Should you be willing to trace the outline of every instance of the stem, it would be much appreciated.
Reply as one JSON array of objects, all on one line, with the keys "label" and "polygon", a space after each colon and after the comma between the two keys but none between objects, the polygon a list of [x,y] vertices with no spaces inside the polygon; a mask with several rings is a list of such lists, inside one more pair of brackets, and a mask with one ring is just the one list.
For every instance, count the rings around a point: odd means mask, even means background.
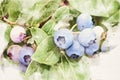
[{"label": "stem", "polygon": [[7,23],[11,25],[14,25],[25,26],[24,24],[20,24],[16,22],[13,22],[9,20],[5,17],[2,17],[2,20]]},{"label": "stem", "polygon": [[16,23],[17,22],[12,22],[7,19],[8,18],[2,17],[2,20],[7,23],[11,25],[15,25]]},{"label": "stem", "polygon": [[71,65],[71,64],[69,60],[65,54],[63,53],[64,56],[69,64]]},{"label": "stem", "polygon": [[101,36],[100,43],[99,47],[101,48],[102,45],[107,36],[107,32],[103,32]]},{"label": "stem", "polygon": [[63,54],[68,62],[69,64],[69,61],[66,55],[65,56],[65,52],[60,48],[60,53]]},{"label": "stem", "polygon": [[28,36],[24,38],[23,41],[28,39],[32,37],[30,36]]},{"label": "stem", "polygon": [[103,32],[101,36],[101,40],[104,40],[107,36],[107,32]]},{"label": "stem", "polygon": [[35,43],[30,46],[35,50],[36,50],[37,46]]},{"label": "stem", "polygon": [[81,32],[71,32],[74,34],[79,34]]},{"label": "stem", "polygon": [[73,31],[73,30],[77,25],[78,24],[74,24],[70,30]]}]

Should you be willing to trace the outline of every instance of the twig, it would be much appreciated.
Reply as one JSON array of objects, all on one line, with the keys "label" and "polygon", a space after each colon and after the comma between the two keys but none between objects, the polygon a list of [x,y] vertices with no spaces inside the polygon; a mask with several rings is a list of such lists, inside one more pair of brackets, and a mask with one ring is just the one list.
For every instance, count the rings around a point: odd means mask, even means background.
[{"label": "twig", "polygon": [[13,22],[9,20],[4,16],[3,18],[2,16],[2,20],[7,23],[11,25],[14,25],[25,26],[25,24],[20,24],[16,22]]},{"label": "twig", "polygon": [[16,22],[12,22],[7,19],[8,18],[2,17],[2,20],[7,23],[11,25],[16,25]]},{"label": "twig", "polygon": [[78,24],[74,24],[70,30],[73,31],[73,30],[77,25]]},{"label": "twig", "polygon": [[71,32],[74,34],[79,34],[81,32]]},{"label": "twig", "polygon": [[101,40],[102,40],[106,39],[107,35],[106,31],[105,33],[104,31],[101,36]]}]

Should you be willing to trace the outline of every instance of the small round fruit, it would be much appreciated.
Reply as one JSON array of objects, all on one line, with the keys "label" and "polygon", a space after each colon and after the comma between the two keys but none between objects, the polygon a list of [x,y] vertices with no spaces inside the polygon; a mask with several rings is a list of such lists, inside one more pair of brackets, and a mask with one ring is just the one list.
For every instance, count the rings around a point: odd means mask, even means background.
[{"label": "small round fruit", "polygon": [[85,53],[89,56],[91,56],[96,53],[99,49],[99,43],[95,41],[95,43],[86,48],[85,49]]},{"label": "small round fruit", "polygon": [[106,52],[111,50],[117,47],[118,44],[113,43],[112,45],[111,41],[107,40],[106,40],[102,43],[101,50],[102,52]]},{"label": "small round fruit", "polygon": [[26,72],[28,66],[24,65],[20,63],[20,68],[22,72]]},{"label": "small round fruit", "polygon": [[24,28],[20,26],[14,26],[11,31],[10,33],[10,37],[13,42],[18,43],[22,42],[26,36],[26,32]]},{"label": "small round fruit", "polygon": [[66,48],[66,52],[67,56],[68,56],[73,59],[77,59],[82,56],[83,56],[84,52],[84,47],[80,45],[78,41],[74,41],[72,45],[67,49]]},{"label": "small round fruit", "polygon": [[113,30],[109,30],[107,31],[107,35],[104,41],[101,46],[101,50],[102,52],[106,52],[111,50],[117,47],[118,45],[119,47],[120,41],[119,42],[120,38],[119,29],[117,30],[118,29],[115,30],[114,28]]},{"label": "small round fruit", "polygon": [[34,51],[34,49],[30,47],[25,46],[21,48],[23,49],[20,50],[19,57],[19,62],[23,64],[24,65],[29,65],[29,64],[31,60],[31,56],[33,55]]},{"label": "small round fruit", "polygon": [[112,49],[108,43],[109,42],[105,41],[102,43],[101,50],[102,52],[106,52],[110,50],[111,49]]},{"label": "small round fruit", "polygon": [[81,14],[77,17],[77,22],[78,28],[79,30],[83,30],[87,28],[93,28],[94,26],[92,19],[92,17],[88,14],[83,13]]},{"label": "small round fruit", "polygon": [[103,32],[104,32],[104,29],[100,26],[95,26],[93,29],[93,30],[96,34],[98,40],[100,40]]},{"label": "small round fruit", "polygon": [[73,35],[71,31],[67,29],[61,29],[57,31],[54,36],[54,41],[55,43],[59,48],[66,49],[72,45],[73,41]]},{"label": "small round fruit", "polygon": [[7,53],[7,54],[9,57],[11,59],[15,62],[19,62],[19,53],[22,47],[18,45],[12,45],[8,48]]},{"label": "small round fruit", "polygon": [[90,45],[94,43],[94,42],[97,38],[95,32],[90,28],[86,28],[88,29],[85,29],[79,33],[78,38],[80,44],[85,47],[89,47]]}]

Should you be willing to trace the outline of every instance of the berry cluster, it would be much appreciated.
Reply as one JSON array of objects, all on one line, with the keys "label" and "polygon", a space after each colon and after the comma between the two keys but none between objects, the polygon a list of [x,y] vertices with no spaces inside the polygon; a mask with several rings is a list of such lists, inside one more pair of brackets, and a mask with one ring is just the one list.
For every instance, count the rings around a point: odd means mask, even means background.
[{"label": "berry cluster", "polygon": [[[97,26],[94,27],[94,23],[92,17],[90,15],[86,14],[80,14],[77,19],[77,25],[79,32],[72,32],[72,30],[66,29],[59,29],[54,35],[54,41],[57,46],[61,49],[64,49],[67,56],[73,59],[77,59],[81,57],[85,54],[88,56],[91,56],[95,54],[100,48],[100,46],[101,36],[104,31],[103,27]],[[25,28],[17,25],[12,28],[10,34],[10,38],[14,44],[8,47],[7,52],[7,56],[8,54],[9,58],[15,62],[20,63],[21,69],[25,72],[31,60],[31,57],[34,52],[34,50],[36,50],[29,46],[21,46],[19,45],[27,39],[27,35],[26,30]]]},{"label": "berry cluster", "polygon": [[22,71],[26,71],[27,67],[29,64],[31,60],[31,57],[34,52],[34,49],[32,47],[28,46],[22,46],[22,48],[19,44],[18,46],[17,44],[22,42],[22,40],[23,42],[26,37],[26,32],[25,28],[24,28],[20,26],[14,26],[11,31],[10,33],[10,37],[11,39],[15,44],[12,45],[8,47],[7,52],[8,57],[13,61],[17,63],[21,63],[20,64]]},{"label": "berry cluster", "polygon": [[[77,19],[77,26],[80,32],[75,34],[75,32],[70,31],[72,30],[66,29],[61,29],[56,32],[54,36],[54,41],[57,46],[62,49],[65,49],[66,55],[71,58],[73,59],[77,59],[82,56],[84,55],[84,53],[89,56],[91,56],[99,50],[100,43],[100,39],[102,34],[104,31],[102,27],[98,26],[94,27],[93,20],[91,16],[87,14],[80,14]],[[99,29],[100,29],[100,31],[95,31]]]},{"label": "berry cluster", "polygon": [[7,54],[11,60],[17,63],[21,63],[20,64],[22,71],[25,71],[31,60],[31,57],[34,52],[34,49],[32,47],[26,46],[20,47],[22,46],[16,45],[11,45],[7,50]]}]

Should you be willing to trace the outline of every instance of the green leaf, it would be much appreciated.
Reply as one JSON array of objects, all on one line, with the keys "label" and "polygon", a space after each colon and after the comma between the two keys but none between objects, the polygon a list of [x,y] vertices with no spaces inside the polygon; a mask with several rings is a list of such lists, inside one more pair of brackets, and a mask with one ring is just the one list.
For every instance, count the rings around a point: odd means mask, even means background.
[{"label": "green leaf", "polygon": [[65,6],[58,8],[55,13],[54,13],[52,17],[57,21],[61,20],[63,17],[67,15],[68,17],[70,15],[69,11],[69,7]]},{"label": "green leaf", "polygon": [[54,27],[56,23],[55,21],[51,19],[52,20],[50,20],[46,23],[43,25],[42,30],[43,30],[49,35],[53,35],[55,31],[54,28]]},{"label": "green leaf", "polygon": [[75,0],[77,1],[72,0],[68,0],[71,6],[77,10],[83,13],[86,13],[97,16],[108,16],[107,12],[106,14],[106,10],[104,6],[105,5],[103,5],[101,0],[86,0],[88,1],[84,0]]},{"label": "green leaf", "polygon": [[72,0],[68,0],[71,6],[77,10],[83,13],[88,13],[95,16],[109,17],[111,13],[112,10],[112,13],[116,11],[117,10],[119,9],[117,7],[120,5],[113,2],[117,1],[115,0],[86,0],[88,1],[84,0],[75,0],[77,1]]},{"label": "green leaf", "polygon": [[10,42],[10,32],[12,28],[11,28],[9,24],[5,33],[5,37],[8,42]]},{"label": "green leaf", "polygon": [[21,12],[22,7],[20,1],[21,0],[4,0],[1,5],[2,11],[2,15],[4,16],[8,14],[8,19],[11,21],[16,21],[19,16]]},{"label": "green leaf", "polygon": [[112,15],[110,16],[112,17],[110,17],[105,21],[111,23],[112,24],[120,22],[120,10],[118,11]]},{"label": "green leaf", "polygon": [[[50,66],[45,65],[41,64],[34,64],[32,65],[31,63],[32,69],[32,70],[29,70],[33,73],[28,76],[29,75],[24,76],[27,78],[24,80],[45,80],[43,79],[42,78],[41,73],[44,71],[49,71],[50,67]],[[44,77],[48,76],[47,73]],[[31,69],[30,67],[27,68]],[[37,66],[36,67],[36,65],[37,65]],[[35,68],[37,69],[34,69]]]},{"label": "green leaf", "polygon": [[[36,73],[41,74],[43,71],[51,69],[49,68],[51,67],[43,64],[39,64],[38,62],[32,60],[30,64],[29,64],[27,69],[25,73],[25,77],[27,80],[36,80],[36,77],[42,77],[39,75],[40,76],[36,75],[38,76],[35,75]],[[41,78],[37,79],[38,80]],[[31,78],[32,78],[33,79],[31,79]]]},{"label": "green leaf", "polygon": [[32,60],[34,60],[40,63],[49,65],[53,65],[57,63],[59,59],[59,51],[55,44],[54,43],[53,37],[49,36],[43,40],[38,46],[35,52],[32,57]]},{"label": "green leaf", "polygon": [[59,6],[58,4],[59,4],[61,0],[38,0],[40,1],[35,1],[37,2],[33,4],[35,5],[33,5],[25,11],[23,11],[23,12],[19,21],[24,18],[24,21],[28,22],[31,26],[36,26],[36,24],[38,28],[38,25],[49,18]]},{"label": "green leaf", "polygon": [[[52,18],[47,22],[43,25],[42,29],[49,35],[54,35],[55,29],[54,28],[57,23],[59,23],[60,24],[59,22],[61,21],[61,27],[64,27],[62,25],[66,26],[64,24],[69,24],[70,18],[69,20],[71,13],[70,15],[69,8],[70,7],[65,6],[61,6],[63,7],[58,8],[52,16]],[[63,25],[62,23],[63,22]]]},{"label": "green leaf", "polygon": [[[44,13],[41,13],[42,14],[38,21],[37,21],[42,22],[44,21],[47,19],[54,13],[55,10],[60,6],[58,4],[60,3],[61,0],[49,0],[49,2],[48,3],[44,5],[44,7],[43,7],[39,11]],[[35,7],[38,8],[39,6]],[[43,0],[42,0],[43,1]],[[48,0],[47,1],[48,1]]]},{"label": "green leaf", "polygon": [[80,60],[80,62],[69,62],[69,63],[65,60],[60,63],[56,65],[51,67],[50,70],[45,70],[42,74],[42,76],[43,80],[90,80],[89,71],[88,65],[87,65],[86,61],[82,61],[85,59],[81,59],[83,60]]},{"label": "green leaf", "polygon": [[70,26],[69,21],[72,20],[72,16],[73,17],[71,13],[70,14],[70,10],[68,6],[63,6],[59,8],[58,8],[52,16],[52,18],[47,22],[43,25],[42,29],[47,33],[49,34],[47,35],[54,35],[54,33],[58,28],[62,27],[66,27]]},{"label": "green leaf", "polygon": [[36,42],[37,44],[41,44],[39,43],[47,37],[47,35],[42,29],[34,27],[35,28],[30,28],[30,31],[32,36],[31,40]]},{"label": "green leaf", "polygon": [[[114,0],[110,1],[108,0],[109,4],[107,2],[106,5],[109,15],[110,18],[112,16],[110,15],[116,14],[114,13],[119,12],[120,8],[120,3],[118,1]],[[105,1],[106,0],[104,0],[104,1]],[[104,2],[104,4],[105,4],[105,3]]]},{"label": "green leaf", "polygon": [[25,73],[26,78],[27,77],[31,76],[34,72],[36,72],[40,65],[36,62],[35,61],[31,61],[31,62],[28,67]]},{"label": "green leaf", "polygon": [[2,17],[2,7],[1,9],[2,5],[1,3],[4,1],[2,0],[0,0],[0,17]]},{"label": "green leaf", "polygon": [[80,12],[75,9],[71,8],[70,9],[70,14],[74,17],[75,17],[79,16]]}]

